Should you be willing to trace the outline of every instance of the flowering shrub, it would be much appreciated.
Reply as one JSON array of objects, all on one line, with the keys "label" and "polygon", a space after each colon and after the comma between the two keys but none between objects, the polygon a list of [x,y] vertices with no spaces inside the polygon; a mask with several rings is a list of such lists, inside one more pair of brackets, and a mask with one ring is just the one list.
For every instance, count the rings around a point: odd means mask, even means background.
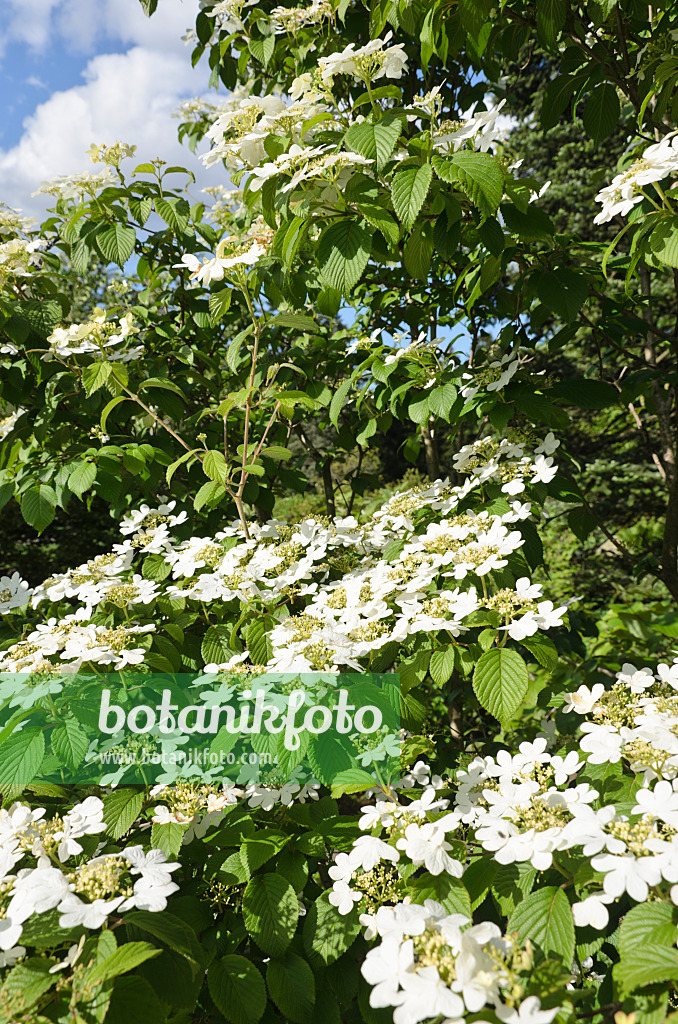
[{"label": "flowering shrub", "polygon": [[[675,59],[670,52],[678,11],[604,2],[383,3],[319,0],[306,7],[203,0],[191,40],[229,92],[220,102],[184,104],[180,133],[237,187],[214,187],[209,210],[181,184],[191,174],[158,160],[124,171],[136,148],[121,142],[89,150],[100,169],[43,183],[55,206],[38,231],[15,211],[0,206],[0,503],[41,535],[81,502],[110,509],[120,535],[46,578],[26,580],[10,565],[0,579],[0,1021],[9,1024],[415,1023],[560,1024],[659,1024],[674,1017],[678,979],[678,659],[668,652],[676,634],[675,613],[659,602],[601,614],[597,644],[584,645],[578,595],[549,578],[548,528],[560,517],[579,540],[598,535],[633,573],[678,598],[675,309],[664,298],[678,284],[675,215]],[[155,720],[132,737],[122,727],[131,699],[160,679],[186,678],[212,709],[230,699],[244,722],[260,691],[287,699],[309,677],[309,699],[335,693],[345,672],[357,678],[363,713],[382,673],[392,718],[369,737],[353,721],[337,758],[310,739],[297,750],[272,733],[250,737],[255,758],[201,769],[178,758],[150,778],[132,768],[181,745]],[[614,242],[560,235],[540,204],[549,184],[521,174],[506,134],[511,98],[501,71],[529,43],[553,69],[540,112],[545,130],[583,96],[583,125],[596,144],[626,125],[628,154],[599,193],[595,228],[618,223]],[[626,416],[641,436],[666,507],[659,546],[634,550],[609,524],[566,444],[570,409],[610,413],[605,446]],[[428,478],[375,497],[380,461],[389,445]],[[557,359],[564,345],[586,346],[587,372],[573,379]],[[287,516],[282,503],[316,490],[318,511]],[[210,753],[239,750],[229,728],[211,741]],[[95,263],[106,280],[94,297],[86,283]],[[468,340],[456,351],[454,332],[462,324]]]}]

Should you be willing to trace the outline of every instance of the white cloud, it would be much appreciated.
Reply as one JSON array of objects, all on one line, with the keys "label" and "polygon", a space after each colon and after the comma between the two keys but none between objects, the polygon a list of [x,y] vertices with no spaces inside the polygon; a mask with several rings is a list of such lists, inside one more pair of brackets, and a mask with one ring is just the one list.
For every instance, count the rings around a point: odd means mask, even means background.
[{"label": "white cloud", "polygon": [[[23,41],[32,48],[54,46],[55,33],[84,48],[95,45],[102,36],[110,38],[114,31],[120,40],[136,44],[124,53],[101,53],[89,60],[83,73],[84,84],[54,93],[23,121],[23,134],[16,145],[0,152],[0,200],[38,216],[52,202],[47,196],[30,197],[41,181],[63,174],[96,170],[85,153],[92,143],[109,144],[117,140],[138,145],[135,162],[161,157],[165,161],[189,167],[199,180],[192,190],[197,199],[204,184],[217,184],[224,175],[217,167],[206,171],[199,160],[177,141],[177,121],[172,115],[182,98],[207,93],[207,66],[190,67],[190,51],[179,39],[196,9],[195,1],[161,0],[155,17],[146,19],[137,0],[36,0],[52,12],[47,43],[40,31],[24,32]],[[3,0],[15,6],[29,7],[35,0]]]},{"label": "white cloud", "polygon": [[197,7],[197,0],[160,0],[157,11],[150,20],[146,17],[138,0],[0,0],[0,14],[4,23],[2,36],[4,45],[12,41],[25,43],[34,51],[41,53],[57,43],[67,49],[91,53],[95,46],[111,41],[148,46],[155,49],[182,50],[181,36],[186,28],[194,24]]}]

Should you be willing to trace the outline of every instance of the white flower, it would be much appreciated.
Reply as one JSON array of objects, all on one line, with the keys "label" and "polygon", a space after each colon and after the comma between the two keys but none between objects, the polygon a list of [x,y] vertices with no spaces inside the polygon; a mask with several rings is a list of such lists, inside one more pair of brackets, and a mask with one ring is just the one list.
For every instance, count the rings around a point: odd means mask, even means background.
[{"label": "white flower", "polygon": [[383,860],[387,860],[393,863],[397,863],[400,857],[398,850],[376,837],[368,836],[361,836],[354,844],[349,856],[349,860],[355,867],[359,867],[366,871],[370,871]]},{"label": "white flower", "polygon": [[405,852],[406,856],[417,866],[423,864],[432,875],[439,875],[444,871],[455,877],[460,878],[463,873],[463,865],[458,861],[450,857],[448,851],[452,849],[451,845],[446,841],[444,828],[440,828],[438,822],[428,822],[421,826],[414,823],[408,825],[405,831],[405,836],[397,841],[397,847]]},{"label": "white flower", "polygon": [[355,903],[359,902],[362,898],[362,893],[352,890],[346,881],[338,881],[334,883],[333,888],[328,897],[330,903],[337,908],[339,914],[345,915],[351,912]]},{"label": "white flower", "polygon": [[590,689],[585,685],[582,684],[577,691],[564,694],[564,699],[563,712],[568,713],[574,710],[577,714],[584,715],[589,714],[598,702],[601,695],[605,692],[605,688],[603,684],[596,684]]},{"label": "white flower", "polygon": [[504,1006],[497,1006],[494,1011],[503,1024],[550,1024],[559,1011],[559,1007],[549,1010],[541,1010],[540,999],[536,996],[531,996],[522,1001],[518,1010]]},{"label": "white flower", "polygon": [[103,899],[97,899],[90,903],[83,902],[75,893],[69,892],[59,903],[58,910],[60,914],[59,921],[60,927],[67,929],[79,926],[83,926],[89,929],[99,929],[107,920],[109,915],[121,905],[123,897],[119,896],[107,901]]},{"label": "white flower", "polygon": [[605,853],[592,858],[591,863],[594,870],[604,872],[605,876],[603,886],[606,894],[616,899],[626,892],[637,902],[644,902],[648,898],[649,886],[656,886],[661,880],[662,876],[658,859],[651,857],[636,857],[630,853],[617,855]]},{"label": "white flower", "polygon": [[4,614],[16,608],[20,608],[26,605],[34,591],[30,588],[28,583],[22,578],[18,572],[14,572],[11,577],[5,576],[0,576],[0,614]]},{"label": "white flower", "polygon": [[606,928],[609,921],[609,914],[606,904],[611,902],[612,898],[604,893],[592,895],[577,903],[573,904],[572,911],[576,927],[592,927],[597,930],[601,931]]},{"label": "white flower", "polygon": [[629,688],[632,693],[637,694],[642,693],[653,685],[655,681],[654,675],[648,667],[637,669],[631,663],[624,663],[621,670],[617,674],[617,680],[623,683]]},{"label": "white flower", "polygon": [[372,986],[369,999],[370,1005],[375,1008],[393,1006],[398,1002],[399,987],[404,979],[412,973],[414,966],[413,944],[411,939],[401,942],[399,938],[387,935],[378,946],[369,951],[361,967],[361,972],[366,981]]}]

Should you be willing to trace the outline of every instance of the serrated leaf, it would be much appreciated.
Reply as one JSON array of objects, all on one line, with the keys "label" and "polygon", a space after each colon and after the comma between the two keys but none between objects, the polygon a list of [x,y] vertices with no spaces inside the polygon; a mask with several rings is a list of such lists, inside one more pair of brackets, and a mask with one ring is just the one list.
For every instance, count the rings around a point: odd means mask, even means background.
[{"label": "serrated leaf", "polygon": [[330,225],[325,229],[319,239],[316,252],[322,279],[326,285],[348,297],[365,270],[371,250],[373,228],[367,224],[348,219],[343,219],[338,222]]},{"label": "serrated leaf", "polygon": [[492,216],[497,210],[502,199],[504,188],[504,177],[497,160],[489,154],[460,151],[451,158],[433,157],[433,163],[437,176],[449,183],[457,182],[462,189],[484,217]]},{"label": "serrated leaf", "polygon": [[674,217],[660,219],[652,231],[647,244],[651,253],[662,263],[673,268],[678,268],[678,218]]},{"label": "serrated leaf", "polygon": [[615,981],[620,988],[623,995],[627,995],[638,988],[658,982],[678,981],[678,950],[673,946],[658,945],[645,942],[641,949],[636,948],[630,958],[622,958],[619,963],[614,965],[613,972]]},{"label": "serrated leaf", "polygon": [[270,961],[267,968],[266,980],[271,998],[286,1020],[301,1024],[311,1024],[313,1017],[313,1009],[315,1001],[315,982],[313,973],[307,962],[296,953],[288,952],[283,959]]},{"label": "serrated leaf", "polygon": [[569,902],[564,892],[554,886],[548,886],[527,895],[518,905],[509,919],[507,926],[507,934],[517,932],[521,943],[528,939],[536,946],[544,958],[560,958],[569,969],[574,955],[575,937],[574,922]]},{"label": "serrated leaf", "polygon": [[397,172],[394,176],[391,191],[394,210],[400,221],[407,230],[411,230],[420,212],[429,190],[433,176],[433,172],[430,164],[425,164],[418,167],[408,167]]},{"label": "serrated leaf", "polygon": [[223,485],[215,481],[206,481],[199,489],[193,500],[194,510],[199,511],[206,505],[212,507],[216,507],[219,503],[225,497],[227,492]]},{"label": "serrated leaf", "polygon": [[352,125],[347,132],[345,138],[346,145],[355,152],[366,158],[376,162],[377,170],[381,170],[391,156],[400,136],[402,129],[402,120],[389,111],[375,123],[368,122]]},{"label": "serrated leaf", "polygon": [[211,480],[221,484],[225,483],[228,478],[228,474],[226,462],[223,452],[216,450],[209,450],[204,455],[202,461],[203,470],[206,476]]},{"label": "serrated leaf", "polygon": [[500,721],[503,726],[507,724],[524,699],[528,688],[528,677],[526,664],[517,652],[506,648],[493,648],[482,655],[476,665],[473,677],[473,688],[481,705]]},{"label": "serrated leaf", "polygon": [[182,845],[183,837],[188,827],[187,824],[176,822],[156,822],[152,824],[151,837],[151,844],[152,848],[159,849],[164,852],[168,860],[172,860],[177,856]]},{"label": "serrated leaf", "polygon": [[112,371],[111,363],[107,362],[95,362],[87,366],[83,369],[82,382],[88,397],[104,385],[110,376]]},{"label": "serrated leaf", "polygon": [[233,291],[233,288],[223,288],[218,291],[211,293],[209,297],[209,313],[211,326],[214,326],[223,318],[230,308]]},{"label": "serrated leaf", "polygon": [[0,791],[11,786],[25,787],[36,777],[43,759],[45,748],[45,741],[43,731],[34,729],[26,728],[9,736],[2,744],[2,757],[0,763]]},{"label": "serrated leaf", "polygon": [[255,965],[242,956],[231,954],[211,962],[207,976],[209,992],[216,1006],[230,1024],[257,1024],[263,1015],[266,1007],[266,990],[263,978]]},{"label": "serrated leaf", "polygon": [[131,827],[137,819],[143,805],[143,794],[136,790],[125,789],[115,791],[104,796],[104,820],[106,824],[106,833],[114,840],[120,839]]},{"label": "serrated leaf", "polygon": [[269,627],[266,620],[260,618],[254,620],[247,629],[246,637],[248,650],[250,654],[250,659],[253,664],[265,665],[269,662],[273,655],[272,645],[268,633]]},{"label": "serrated leaf", "polygon": [[95,238],[97,246],[106,260],[115,263],[122,268],[134,251],[136,236],[134,229],[124,225],[117,223],[107,230],[96,234]]},{"label": "serrated leaf", "polygon": [[622,958],[631,958],[635,955],[642,959],[645,944],[664,946],[675,946],[677,910],[672,904],[659,902],[649,902],[633,907],[624,917],[621,924],[619,936],[619,953]]},{"label": "serrated leaf", "polygon": [[597,143],[602,142],[612,134],[616,127],[620,116],[620,103],[615,86],[607,81],[596,86],[591,92],[582,112],[582,121],[588,135]]},{"label": "serrated leaf", "polygon": [[233,651],[229,648],[230,633],[231,631],[229,627],[223,624],[216,624],[209,627],[201,644],[201,653],[204,660],[205,664],[221,664],[227,661],[233,656]]},{"label": "serrated leaf", "polygon": [[333,396],[330,404],[329,415],[329,419],[336,428],[338,425],[338,419],[344,402],[354,382],[350,379],[341,384]]},{"label": "serrated leaf", "polygon": [[120,946],[109,956],[95,964],[88,976],[88,982],[94,984],[101,984],[110,979],[126,973],[148,960],[160,955],[161,950],[146,942],[128,942]]},{"label": "serrated leaf", "polygon": [[440,686],[444,685],[450,678],[454,669],[455,660],[454,645],[450,646],[434,651],[431,656],[429,667],[430,674],[436,684]]},{"label": "serrated leaf", "polygon": [[75,466],[68,478],[68,486],[71,491],[79,497],[89,489],[90,489],[96,478],[97,472],[97,466],[92,462],[86,461],[82,461]]},{"label": "serrated leaf", "polygon": [[63,765],[71,769],[77,768],[82,762],[89,747],[89,740],[85,732],[76,720],[69,718],[58,724],[51,733],[51,741],[52,749]]},{"label": "serrated leaf", "polygon": [[287,880],[273,873],[266,873],[254,877],[249,881],[242,898],[242,909],[243,919],[249,934],[255,940],[262,950],[272,956],[280,956],[289,946],[296,930],[299,913],[299,904],[293,888]]},{"label": "serrated leaf", "polygon": [[537,31],[539,39],[548,49],[554,47],[565,23],[567,8],[567,0],[539,0],[536,10],[537,18]]},{"label": "serrated leaf", "polygon": [[31,487],[21,496],[21,512],[26,523],[41,532],[51,523],[54,518],[57,501],[56,493],[52,487],[46,484],[38,484]]},{"label": "serrated leaf", "polygon": [[304,920],[303,938],[304,946],[312,966],[326,966],[332,963],[350,947],[358,935],[361,928],[357,913],[353,911],[347,915],[339,915],[336,910],[328,901],[328,892],[321,894],[311,906]]},{"label": "serrated leaf", "polygon": [[156,198],[154,200],[156,211],[165,222],[177,233],[183,232],[187,227],[190,214],[190,208],[188,203],[182,198],[175,197],[163,198]]},{"label": "serrated leaf", "polygon": [[269,326],[282,327],[289,328],[300,331],[314,333],[322,333],[324,330],[323,326],[319,324],[311,317],[295,311],[279,313],[269,321]]},{"label": "serrated leaf", "polygon": [[432,413],[442,419],[449,420],[450,411],[457,397],[457,391],[454,385],[448,382],[431,390],[428,401],[429,408]]}]

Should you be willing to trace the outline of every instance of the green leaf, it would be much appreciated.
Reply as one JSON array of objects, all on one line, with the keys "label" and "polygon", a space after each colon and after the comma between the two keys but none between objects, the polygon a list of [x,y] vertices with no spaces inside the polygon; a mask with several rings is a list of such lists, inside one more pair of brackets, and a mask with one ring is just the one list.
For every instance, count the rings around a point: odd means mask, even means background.
[{"label": "green leaf", "polygon": [[492,216],[497,210],[503,196],[504,186],[504,177],[498,161],[489,154],[460,151],[451,158],[433,157],[433,163],[437,176],[449,183],[458,183],[462,189],[484,217]]},{"label": "green leaf", "polygon": [[589,287],[587,278],[567,268],[560,268],[553,272],[546,272],[536,275],[536,288],[538,297],[549,310],[564,320],[570,322],[576,317],[587,299]]},{"label": "green leaf", "polygon": [[113,409],[122,403],[122,402],[130,400],[126,396],[122,395],[113,398],[107,403],[102,412],[100,422],[101,430],[105,432],[108,418]]},{"label": "green leaf", "polygon": [[124,920],[126,925],[131,925],[149,934],[171,949],[198,965],[202,965],[205,959],[205,953],[195,933],[191,927],[177,916],[166,910],[161,913],[154,913],[149,911],[135,910],[126,913]]},{"label": "green leaf", "polygon": [[49,973],[53,961],[43,958],[34,957],[23,961],[12,969],[5,979],[0,992],[0,1004],[3,1008],[4,1020],[11,1021],[15,1014],[25,1020],[29,1019],[27,1012],[33,1005],[57,980],[54,975]]},{"label": "green leaf", "polygon": [[508,723],[526,695],[528,687],[527,667],[519,654],[511,649],[503,648],[492,648],[481,656],[476,665],[473,677],[473,687],[480,704],[504,725]]},{"label": "green leaf", "polygon": [[328,287],[336,290],[348,297],[364,271],[370,256],[373,228],[363,223],[348,219],[344,219],[325,228],[318,242],[317,249],[317,257],[323,281]]},{"label": "green leaf", "polygon": [[219,664],[226,662],[232,657],[233,653],[229,645],[230,634],[231,630],[226,624],[216,624],[209,627],[203,639],[201,647],[201,654],[206,664],[214,663]]},{"label": "green leaf", "polygon": [[430,268],[433,251],[433,243],[432,232],[430,224],[416,224],[404,247],[404,259],[405,267],[410,276],[418,280],[427,280]]},{"label": "green leaf", "polygon": [[287,448],[280,446],[269,446],[262,449],[259,456],[276,461],[287,461],[293,457],[293,453]]},{"label": "green leaf", "polygon": [[268,634],[270,626],[266,619],[258,618],[251,623],[247,630],[246,636],[247,646],[252,663],[260,665],[265,665],[269,662],[273,655],[272,645]]},{"label": "green leaf", "polygon": [[335,427],[337,427],[339,415],[344,402],[353,384],[353,379],[348,379],[342,383],[334,394],[330,403],[329,418]]},{"label": "green leaf", "polygon": [[653,229],[647,242],[650,251],[661,263],[674,268],[678,268],[678,217],[668,217],[660,220]]},{"label": "green leaf", "polygon": [[300,1024],[312,1024],[315,999],[315,982],[313,973],[307,962],[295,953],[289,951],[282,960],[270,960],[266,974],[266,981],[271,998],[285,1019]]},{"label": "green leaf", "polygon": [[433,652],[430,660],[429,669],[431,676],[436,684],[440,686],[444,685],[449,679],[454,669],[455,658],[454,651],[454,645],[450,645]]},{"label": "green leaf", "polygon": [[72,769],[77,768],[82,762],[89,747],[89,740],[86,733],[75,719],[69,718],[57,725],[52,732],[51,737],[52,749],[63,765]]},{"label": "green leaf", "polygon": [[268,327],[278,327],[289,328],[306,333],[323,333],[324,329],[322,325],[317,323],[312,317],[295,311],[283,312],[271,318],[268,323]]},{"label": "green leaf", "polygon": [[227,350],[226,361],[230,369],[235,373],[237,369],[239,361],[241,347],[243,342],[253,330],[249,327],[238,333],[232,340],[229,345]]},{"label": "green leaf", "polygon": [[96,234],[95,238],[97,246],[106,260],[117,264],[122,268],[134,251],[136,236],[134,229],[124,225],[117,223],[106,231]]},{"label": "green leaf", "polygon": [[531,652],[539,663],[550,672],[554,671],[558,664],[558,652],[552,640],[539,632],[533,636],[524,638],[520,643]]},{"label": "green leaf", "polygon": [[145,557],[142,567],[142,574],[143,578],[157,582],[161,582],[167,578],[171,572],[171,567],[169,563],[165,561],[164,557],[157,553],[151,553]]},{"label": "green leaf", "polygon": [[175,822],[165,822],[163,823],[154,823],[151,832],[151,843],[152,847],[162,850],[170,861],[177,856],[181,847],[184,835],[188,828],[187,824]]},{"label": "green leaf", "polygon": [[658,945],[645,942],[642,947],[636,947],[631,957],[627,959],[623,957],[613,968],[613,976],[623,995],[629,994],[637,988],[658,982],[678,981],[678,950],[673,946]]},{"label": "green leaf", "polygon": [[567,10],[567,0],[540,0],[536,6],[537,20],[537,31],[540,41],[548,48],[553,48],[564,26]]},{"label": "green leaf", "polygon": [[260,63],[267,67],[275,50],[275,36],[271,35],[260,39],[250,39],[248,42],[248,49],[252,56]]},{"label": "green leaf", "polygon": [[[164,1006],[148,981],[141,977],[135,976],[120,976],[114,984],[109,1006],[105,1018],[106,1024],[165,1024],[167,1018]],[[160,951],[162,956],[167,955]]]},{"label": "green leaf", "polygon": [[120,839],[131,827],[136,820],[142,808],[144,799],[143,794],[137,790],[123,789],[108,794],[103,797],[104,809],[104,819],[106,823],[106,834],[115,840]]},{"label": "green leaf", "polygon": [[243,956],[232,954],[213,961],[209,968],[207,978],[210,995],[218,1009],[231,1024],[257,1024],[263,1015],[266,1007],[266,990],[263,978],[257,968]]},{"label": "green leaf", "polygon": [[78,463],[68,477],[68,486],[71,491],[79,497],[90,488],[96,479],[97,471],[97,467],[93,462],[85,461]]},{"label": "green leaf", "polygon": [[206,481],[200,488],[196,494],[193,501],[194,508],[197,512],[206,505],[212,507],[216,507],[223,499],[227,493],[224,486],[214,481]]},{"label": "green leaf", "polygon": [[46,484],[38,484],[29,488],[23,495],[21,499],[21,509],[22,515],[27,524],[35,528],[40,533],[51,523],[54,517],[57,501],[56,493],[52,487]]},{"label": "green leaf", "polygon": [[616,128],[620,115],[620,105],[616,87],[607,81],[596,86],[590,94],[582,113],[582,121],[587,132],[594,142],[599,143],[609,137]]},{"label": "green leaf", "polygon": [[18,786],[24,786],[32,782],[38,772],[43,759],[45,748],[44,733],[40,730],[25,728],[18,732],[14,733],[0,745],[0,792],[3,787]]},{"label": "green leaf", "polygon": [[240,848],[240,857],[249,877],[287,845],[291,837],[288,833],[273,829],[262,829],[245,838]]},{"label": "green leaf", "polygon": [[88,977],[89,983],[100,984],[110,979],[126,973],[149,959],[158,956],[161,950],[146,942],[129,942],[120,946],[110,955],[95,965]]},{"label": "green leaf", "polygon": [[569,968],[574,957],[575,935],[574,922],[569,902],[564,892],[554,886],[549,886],[531,893],[520,902],[507,922],[507,934],[517,932],[521,943],[528,939],[536,946],[544,958],[560,958]]},{"label": "green leaf", "polygon": [[375,123],[365,122],[351,126],[345,135],[345,142],[349,149],[368,159],[376,161],[377,170],[382,170],[393,152],[400,136],[402,129],[402,119],[389,111]]},{"label": "green leaf", "polygon": [[352,793],[361,792],[374,786],[376,780],[364,770],[360,768],[350,768],[333,774],[331,793],[333,797],[337,797],[347,793]]},{"label": "green leaf", "polygon": [[448,382],[431,390],[428,400],[429,409],[435,416],[449,421],[449,416],[453,405],[457,397],[457,391],[454,385]]},{"label": "green leaf", "polygon": [[677,910],[671,903],[651,902],[635,906],[624,916],[620,928],[618,949],[622,959],[637,957],[642,960],[645,945],[675,946]]},{"label": "green leaf", "polygon": [[233,291],[232,287],[226,287],[210,294],[209,299],[209,313],[211,326],[214,326],[223,318],[230,308]]},{"label": "green leaf", "polygon": [[156,211],[160,216],[175,232],[180,233],[184,231],[187,227],[190,214],[190,208],[188,203],[185,199],[176,197],[162,198],[156,198],[154,199]]},{"label": "green leaf", "polygon": [[400,170],[394,175],[391,192],[394,209],[399,220],[407,230],[411,230],[420,212],[429,190],[433,175],[432,168],[428,163],[418,167],[410,167]]},{"label": "green leaf", "polygon": [[228,478],[228,474],[226,462],[223,452],[216,450],[209,450],[205,454],[202,460],[203,471],[208,478],[218,483],[225,483]]},{"label": "green leaf", "polygon": [[152,377],[145,380],[139,385],[138,390],[140,391],[147,388],[152,387],[170,391],[182,398],[185,402],[185,396],[180,387],[167,378],[156,377]]},{"label": "green leaf", "polygon": [[287,880],[273,873],[254,876],[248,883],[242,898],[242,909],[243,919],[248,932],[264,952],[272,956],[280,956],[289,946],[296,930],[299,913],[299,904],[293,888]]},{"label": "green leaf", "polygon": [[82,382],[88,397],[104,385],[110,376],[112,371],[111,363],[107,362],[95,362],[87,366],[83,369]]},{"label": "green leaf", "polygon": [[328,901],[328,892],[323,892],[309,908],[304,921],[303,938],[304,946],[312,967],[326,966],[332,963],[350,947],[360,932],[361,926],[355,911],[345,915],[339,915],[336,910]]}]

